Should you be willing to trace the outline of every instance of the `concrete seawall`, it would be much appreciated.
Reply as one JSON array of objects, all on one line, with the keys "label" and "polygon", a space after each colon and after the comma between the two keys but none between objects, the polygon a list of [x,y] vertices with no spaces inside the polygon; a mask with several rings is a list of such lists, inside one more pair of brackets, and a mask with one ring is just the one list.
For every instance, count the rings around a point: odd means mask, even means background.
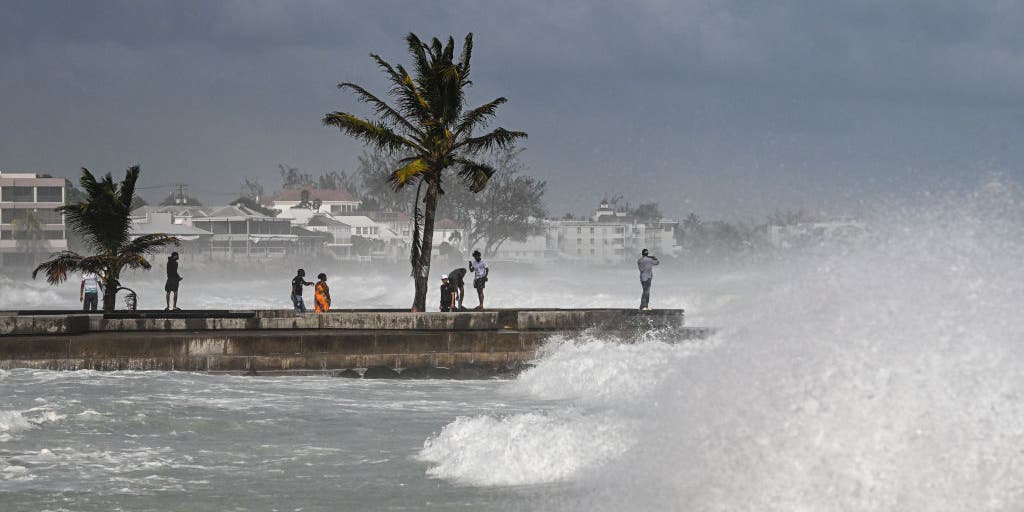
[{"label": "concrete seawall", "polygon": [[421,313],[356,310],[296,316],[289,311],[119,312],[104,314],[72,314],[65,312],[0,312],[0,370],[23,367],[62,370],[168,370],[268,374],[328,373],[345,376],[475,378],[515,373],[535,357],[537,349],[553,335],[569,335],[589,329],[627,341],[653,329],[668,329],[670,339],[702,338],[711,333],[709,329],[684,327],[683,310],[593,310],[502,310],[450,313]]}]

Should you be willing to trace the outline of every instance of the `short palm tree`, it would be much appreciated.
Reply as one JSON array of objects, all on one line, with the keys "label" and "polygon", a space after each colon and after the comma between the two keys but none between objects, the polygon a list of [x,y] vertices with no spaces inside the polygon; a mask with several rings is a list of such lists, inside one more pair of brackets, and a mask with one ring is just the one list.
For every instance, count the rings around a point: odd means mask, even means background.
[{"label": "short palm tree", "polygon": [[96,254],[86,257],[72,251],[65,251],[52,255],[50,260],[39,265],[32,273],[33,279],[42,271],[50,284],[58,284],[68,279],[69,272],[95,272],[104,284],[103,310],[110,311],[114,310],[120,275],[124,268],[149,270],[152,266],[145,257],[163,247],[180,243],[177,238],[164,234],[146,234],[133,239],[130,233],[131,225],[130,212],[140,168],[135,165],[127,170],[125,178],[120,184],[115,183],[109,172],[100,181],[89,171],[83,167],[80,182],[85,195],[82,201],[62,206],[56,209],[64,214],[66,224],[84,239],[86,247]]},{"label": "short palm tree", "polygon": [[340,83],[337,87],[354,92],[360,100],[373,106],[377,119],[369,120],[344,112],[332,112],[323,117],[323,122],[378,149],[401,155],[397,168],[390,174],[390,181],[395,191],[415,184],[414,227],[410,258],[415,285],[414,310],[425,311],[435,214],[438,199],[444,192],[442,186],[445,170],[454,167],[463,182],[474,192],[482,190],[495,171],[492,166],[474,159],[481,151],[511,147],[517,140],[527,137],[526,133],[497,128],[481,135],[474,132],[486,127],[496,115],[498,107],[508,101],[502,96],[473,109],[465,110],[465,90],[472,83],[469,79],[472,48],[472,33],[466,36],[460,57],[455,58],[455,42],[450,36],[445,46],[436,37],[428,45],[411,33],[405,38],[413,60],[415,76],[400,65],[391,65],[377,55],[370,55],[392,83],[389,92],[395,102],[394,107],[355,83]]}]

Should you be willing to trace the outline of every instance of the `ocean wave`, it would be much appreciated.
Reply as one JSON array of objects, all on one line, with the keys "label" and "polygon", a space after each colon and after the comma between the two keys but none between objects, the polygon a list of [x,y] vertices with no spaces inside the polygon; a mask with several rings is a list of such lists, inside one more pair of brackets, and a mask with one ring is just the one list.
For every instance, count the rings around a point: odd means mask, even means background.
[{"label": "ocean wave", "polygon": [[620,455],[631,446],[632,442],[627,434],[627,422],[604,416],[585,415],[572,412],[561,412],[548,414],[530,413],[499,417],[485,416],[461,417],[445,427],[440,433],[426,441],[418,456],[419,460],[431,463],[428,475],[465,485],[484,486],[510,486],[549,483],[568,480],[586,470],[594,468]]},{"label": "ocean wave", "polygon": [[644,342],[628,343],[592,332],[577,336],[552,338],[539,352],[536,365],[524,372],[509,386],[513,390],[543,399],[576,399],[588,404],[611,402],[626,403],[633,401],[640,395],[648,394],[673,372],[678,362],[709,346],[709,342],[674,342],[662,341],[668,333],[651,333]]}]

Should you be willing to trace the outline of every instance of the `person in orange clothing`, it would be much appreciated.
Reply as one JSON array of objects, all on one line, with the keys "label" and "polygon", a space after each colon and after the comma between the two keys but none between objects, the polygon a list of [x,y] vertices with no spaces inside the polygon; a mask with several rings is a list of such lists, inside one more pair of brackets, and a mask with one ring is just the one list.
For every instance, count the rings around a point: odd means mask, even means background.
[{"label": "person in orange clothing", "polygon": [[326,281],[327,277],[323,272],[318,275],[318,281],[315,286],[315,311],[318,313],[326,312],[330,310],[331,299],[329,287]]}]

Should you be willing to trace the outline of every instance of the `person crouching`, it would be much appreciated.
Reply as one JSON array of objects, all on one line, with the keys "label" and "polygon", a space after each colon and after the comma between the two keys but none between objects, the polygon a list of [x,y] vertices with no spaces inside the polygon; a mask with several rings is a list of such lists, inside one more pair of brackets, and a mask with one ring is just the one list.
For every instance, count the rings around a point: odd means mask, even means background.
[{"label": "person crouching", "polygon": [[327,277],[325,273],[320,273],[318,276],[318,281],[315,286],[314,290],[315,294],[315,313],[321,313],[326,312],[330,310],[331,299],[329,286],[326,281]]}]

